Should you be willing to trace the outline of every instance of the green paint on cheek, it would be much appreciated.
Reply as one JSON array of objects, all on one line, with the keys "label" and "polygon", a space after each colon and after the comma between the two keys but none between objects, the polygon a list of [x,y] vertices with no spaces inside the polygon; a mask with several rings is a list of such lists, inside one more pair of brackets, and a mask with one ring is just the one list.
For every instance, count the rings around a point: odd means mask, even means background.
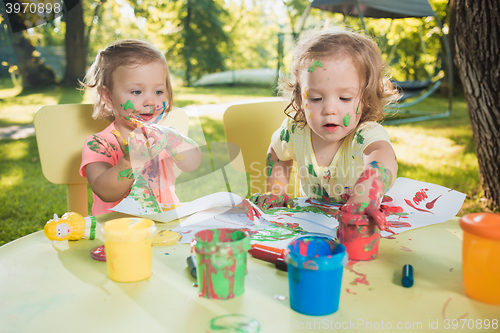
[{"label": "green paint on cheek", "polygon": [[357,106],[355,112],[357,116],[359,113],[359,106]]},{"label": "green paint on cheek", "polygon": [[126,121],[127,120],[130,120],[130,116],[125,116]]},{"label": "green paint on cheek", "polygon": [[347,115],[343,118],[343,122],[344,126],[348,127],[347,126],[349,125],[350,121],[350,116],[349,114],[345,114]]},{"label": "green paint on cheek", "polygon": [[120,105],[125,109],[123,110],[127,110],[129,109],[134,110],[135,108],[133,104],[129,99],[125,104],[126,105]]}]

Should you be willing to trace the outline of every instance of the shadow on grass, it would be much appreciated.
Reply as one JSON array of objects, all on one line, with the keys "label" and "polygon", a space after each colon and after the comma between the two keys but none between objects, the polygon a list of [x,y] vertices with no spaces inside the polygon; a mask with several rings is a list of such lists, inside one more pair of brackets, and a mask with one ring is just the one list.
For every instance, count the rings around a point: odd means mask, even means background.
[{"label": "shadow on grass", "polygon": [[472,132],[467,131],[469,132],[463,132],[459,134],[454,134],[449,136],[449,139],[455,142],[455,144],[465,147],[464,152],[465,154],[469,153],[474,154],[476,153],[475,147],[475,143],[473,139],[473,135]]},{"label": "shadow on grass", "polygon": [[[450,116],[444,118],[434,119],[422,121],[418,121],[399,125],[410,125],[413,127],[417,127],[439,129],[466,125],[470,127],[470,118],[469,120],[467,105],[463,94],[459,94],[453,98],[452,110]],[[448,100],[438,96],[433,96],[428,98],[416,105],[408,109],[439,114],[440,113],[445,113],[448,108]],[[401,109],[395,113],[386,113],[386,121],[410,118],[417,116],[405,114],[406,109]],[[392,125],[399,126],[398,124],[390,124]]]}]

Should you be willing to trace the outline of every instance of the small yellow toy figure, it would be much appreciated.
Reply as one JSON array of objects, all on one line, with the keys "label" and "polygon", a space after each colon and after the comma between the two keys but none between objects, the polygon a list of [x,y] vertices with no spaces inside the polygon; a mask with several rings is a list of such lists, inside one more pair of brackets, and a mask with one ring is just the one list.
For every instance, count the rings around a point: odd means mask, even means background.
[{"label": "small yellow toy figure", "polygon": [[59,218],[55,213],[54,218],[48,221],[44,227],[44,233],[48,239],[60,241],[67,240],[78,240],[83,237],[92,240],[95,238],[95,230],[97,223],[95,216],[84,217],[78,213],[72,212],[68,212]]}]

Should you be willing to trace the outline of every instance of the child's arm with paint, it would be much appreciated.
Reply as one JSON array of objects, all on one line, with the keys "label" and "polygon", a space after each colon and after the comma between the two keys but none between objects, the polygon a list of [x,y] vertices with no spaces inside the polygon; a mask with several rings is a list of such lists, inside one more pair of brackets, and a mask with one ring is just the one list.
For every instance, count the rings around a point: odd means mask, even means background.
[{"label": "child's arm with paint", "polygon": [[267,193],[263,194],[255,193],[250,200],[261,208],[266,209],[276,207],[289,207],[293,206],[293,201],[287,196],[287,192],[293,160],[284,161],[279,159],[271,144],[266,159],[266,165],[267,185],[266,187]]},{"label": "child's arm with paint", "polygon": [[364,168],[353,189],[353,194],[346,203],[336,214],[336,218],[340,220],[351,220],[366,215],[370,215],[383,231],[386,217],[380,210],[380,200],[383,195],[393,184],[396,178],[398,167],[394,151],[390,143],[386,141],[375,141],[366,147],[363,153]]},{"label": "child's arm with paint", "polygon": [[[89,163],[84,167],[86,176],[92,190],[103,202],[114,202],[119,200],[126,196],[134,181],[134,176],[132,166],[128,152],[128,143],[120,137],[116,137],[124,154],[124,155],[114,166],[112,160],[106,161],[97,161]],[[94,136],[95,142],[93,142],[94,150],[100,147],[97,151],[103,151],[102,146],[113,147],[109,142],[104,143],[106,139]],[[113,135],[120,135],[117,131]],[[84,154],[86,153],[84,148]],[[97,146],[99,141],[99,146]]]}]

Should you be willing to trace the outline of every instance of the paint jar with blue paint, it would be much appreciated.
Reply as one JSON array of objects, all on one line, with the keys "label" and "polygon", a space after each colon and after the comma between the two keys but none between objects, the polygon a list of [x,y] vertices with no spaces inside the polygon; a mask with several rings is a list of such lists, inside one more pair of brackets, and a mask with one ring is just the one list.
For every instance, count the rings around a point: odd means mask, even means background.
[{"label": "paint jar with blue paint", "polygon": [[293,241],[288,247],[289,252],[286,257],[288,272],[290,303],[292,309],[302,314],[316,316],[328,315],[338,311],[340,296],[343,272],[343,268],[349,259],[344,245],[336,243],[333,239],[327,237],[315,236],[304,236]]}]

